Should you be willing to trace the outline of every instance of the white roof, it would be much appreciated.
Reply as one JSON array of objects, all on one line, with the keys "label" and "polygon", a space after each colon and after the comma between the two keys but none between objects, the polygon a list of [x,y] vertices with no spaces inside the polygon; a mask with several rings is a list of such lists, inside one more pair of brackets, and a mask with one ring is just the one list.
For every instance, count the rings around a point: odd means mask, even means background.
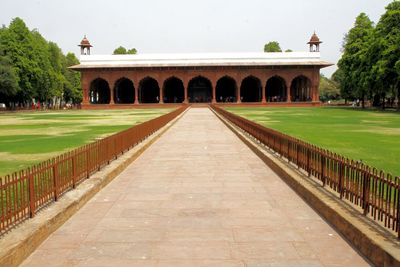
[{"label": "white roof", "polygon": [[270,53],[258,52],[256,53],[204,53],[166,54],[148,54],[126,55],[81,55],[80,60],[80,65],[73,66],[74,69],[99,68],[153,67],[186,67],[209,66],[283,66],[302,65],[326,67],[333,64],[320,60],[320,52],[278,52]]}]

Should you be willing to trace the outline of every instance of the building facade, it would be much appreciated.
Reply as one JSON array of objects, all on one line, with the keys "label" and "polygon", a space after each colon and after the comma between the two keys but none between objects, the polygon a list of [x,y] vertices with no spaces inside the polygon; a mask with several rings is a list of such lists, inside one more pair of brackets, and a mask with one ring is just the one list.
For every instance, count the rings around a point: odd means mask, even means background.
[{"label": "building facade", "polygon": [[251,53],[183,54],[150,54],[128,55],[90,55],[90,44],[86,37],[81,42],[81,53],[80,64],[70,68],[81,71],[83,97],[82,107],[87,108],[96,106],[109,107],[155,103],[252,103],[268,105],[319,105],[319,89],[320,69],[332,65],[320,59],[319,47],[320,41],[314,33],[309,43],[310,47],[310,52]]}]

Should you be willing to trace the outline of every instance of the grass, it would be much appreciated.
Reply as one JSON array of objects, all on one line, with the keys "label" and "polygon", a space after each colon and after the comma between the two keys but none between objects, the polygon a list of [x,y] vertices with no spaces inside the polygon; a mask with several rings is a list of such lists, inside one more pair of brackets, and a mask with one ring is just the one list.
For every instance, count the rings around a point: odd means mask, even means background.
[{"label": "grass", "polygon": [[227,110],[268,127],[282,132],[340,154],[354,160],[360,160],[369,165],[396,175],[400,175],[400,114],[393,112],[371,111],[356,110],[349,108],[330,108],[326,107],[316,108],[260,108],[228,107]]},{"label": "grass", "polygon": [[132,109],[130,110],[79,110],[75,111],[10,113],[0,114],[0,176],[22,169],[72,149],[122,130],[172,111],[171,109]]}]

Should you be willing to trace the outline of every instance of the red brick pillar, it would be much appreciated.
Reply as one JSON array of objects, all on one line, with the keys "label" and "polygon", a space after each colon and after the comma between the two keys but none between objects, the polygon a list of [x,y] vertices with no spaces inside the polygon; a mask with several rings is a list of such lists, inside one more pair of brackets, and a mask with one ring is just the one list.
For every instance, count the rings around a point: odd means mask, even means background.
[{"label": "red brick pillar", "polygon": [[81,80],[83,95],[82,103],[83,105],[87,105],[90,104],[89,94],[90,90],[90,85],[87,77],[83,71],[82,73]]},{"label": "red brick pillar", "polygon": [[139,99],[138,95],[138,91],[139,83],[135,86],[134,87],[134,92],[135,90],[134,95],[135,100],[134,98],[134,104],[139,104],[138,98]]},{"label": "red brick pillar", "polygon": [[216,103],[216,81],[214,80],[211,81],[212,89],[212,103]]},{"label": "red brick pillar", "polygon": [[[262,79],[261,84],[262,82],[261,86],[262,90],[261,88],[262,92],[261,91],[262,95],[261,93],[262,96],[261,103],[264,103],[265,105],[266,101],[266,81],[263,81]],[[265,87],[263,85],[264,83]]]},{"label": "red brick pillar", "polygon": [[241,103],[240,94],[240,86],[241,86],[240,82],[239,77],[237,77],[235,78],[236,86],[236,103]]},{"label": "red brick pillar", "polygon": [[286,102],[290,103],[291,101],[291,94],[290,96],[291,88],[291,82],[288,83],[287,92],[287,101]]},{"label": "red brick pillar", "polygon": [[159,103],[162,104],[164,103],[164,94],[162,86],[162,83],[160,87],[160,92],[159,97],[160,95]]},{"label": "red brick pillar", "polygon": [[185,79],[183,79],[184,93],[184,98],[183,103],[187,103],[189,102],[188,99],[188,81],[185,77]]},{"label": "red brick pillar", "polygon": [[319,81],[320,79],[319,72],[317,72],[313,80],[312,85],[312,102],[319,102]]},{"label": "red brick pillar", "polygon": [[319,100],[319,94],[318,85],[313,85],[312,88],[312,102],[318,102]]},{"label": "red brick pillar", "polygon": [[110,105],[114,105],[115,103],[114,99],[115,95],[114,94],[114,90],[115,80],[113,76],[115,75],[110,75],[110,77],[104,79],[107,81],[107,82],[109,86],[110,97],[110,101],[109,103]]}]

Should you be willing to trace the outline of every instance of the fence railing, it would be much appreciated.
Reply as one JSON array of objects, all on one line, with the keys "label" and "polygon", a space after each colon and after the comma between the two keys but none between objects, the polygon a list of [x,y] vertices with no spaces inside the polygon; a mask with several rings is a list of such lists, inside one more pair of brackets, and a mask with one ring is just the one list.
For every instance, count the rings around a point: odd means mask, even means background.
[{"label": "fence railing", "polygon": [[66,192],[74,188],[80,183],[92,174],[127,150],[131,148],[181,114],[188,107],[184,106],[169,113],[145,122],[105,138],[83,146],[41,163],[21,171],[13,173],[4,177],[0,177],[0,236],[12,227],[23,221],[33,217],[37,211],[46,205],[55,201]]},{"label": "fence railing", "polygon": [[368,215],[375,220],[381,221],[384,226],[396,232],[399,239],[400,237],[400,178],[390,175],[357,161],[352,160],[310,144],[272,129],[267,128],[237,115],[231,113],[215,105],[211,105],[212,109],[249,134],[260,142],[305,171],[309,177],[312,176],[320,181],[323,186],[328,186],[333,190],[337,192],[340,199],[344,199],[362,208],[364,215]]}]

